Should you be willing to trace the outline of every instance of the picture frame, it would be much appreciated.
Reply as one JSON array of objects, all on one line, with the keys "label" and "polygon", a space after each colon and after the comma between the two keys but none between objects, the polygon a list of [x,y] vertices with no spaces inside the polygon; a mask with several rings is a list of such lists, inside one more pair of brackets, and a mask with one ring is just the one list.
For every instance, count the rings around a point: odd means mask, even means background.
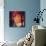
[{"label": "picture frame", "polygon": [[9,26],[12,27],[25,27],[25,11],[9,11]]}]

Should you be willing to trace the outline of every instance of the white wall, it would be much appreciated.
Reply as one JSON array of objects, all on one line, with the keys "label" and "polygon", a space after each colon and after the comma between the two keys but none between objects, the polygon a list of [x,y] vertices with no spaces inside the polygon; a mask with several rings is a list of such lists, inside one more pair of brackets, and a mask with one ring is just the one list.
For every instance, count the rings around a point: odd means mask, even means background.
[{"label": "white wall", "polygon": [[3,0],[0,0],[0,42],[4,41],[4,10],[3,6],[4,6]]}]

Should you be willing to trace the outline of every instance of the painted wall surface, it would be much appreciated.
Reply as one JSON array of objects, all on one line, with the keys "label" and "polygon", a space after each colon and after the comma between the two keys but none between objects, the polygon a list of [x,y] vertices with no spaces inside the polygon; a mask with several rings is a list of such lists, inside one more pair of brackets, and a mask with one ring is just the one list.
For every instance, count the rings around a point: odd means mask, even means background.
[{"label": "painted wall surface", "polygon": [[4,4],[3,0],[0,0],[0,42],[2,43],[4,40],[4,9],[3,6],[4,8]]},{"label": "painted wall surface", "polygon": [[[34,26],[35,22],[33,22],[34,17],[38,16],[35,14],[35,13],[40,10],[40,0],[4,0],[5,3],[4,4],[5,8],[4,6],[4,21],[5,19],[4,24],[5,28],[4,26],[4,32],[5,40],[10,41],[17,41],[21,38],[24,37],[31,29],[33,24]],[[9,27],[9,11],[14,11],[12,10],[18,11],[18,10],[27,12],[26,13],[25,17],[26,15],[26,19],[25,23],[26,23],[24,28],[20,28],[14,27],[16,28]]]}]

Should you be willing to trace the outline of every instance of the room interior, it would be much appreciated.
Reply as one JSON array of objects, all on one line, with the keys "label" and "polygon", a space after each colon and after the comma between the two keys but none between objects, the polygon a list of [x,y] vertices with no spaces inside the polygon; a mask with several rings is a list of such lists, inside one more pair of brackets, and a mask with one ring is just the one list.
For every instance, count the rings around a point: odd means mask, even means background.
[{"label": "room interior", "polygon": [[[3,18],[3,20],[1,19],[1,22],[3,22],[3,23],[0,23],[1,26],[0,28],[1,28],[1,31],[0,32],[2,32],[2,34],[0,33],[2,36],[0,40],[0,46],[46,46],[46,16],[45,15],[46,15],[46,11],[45,12],[43,12],[42,17],[43,18],[43,21],[41,20],[41,17],[39,23],[36,23],[36,21],[34,21],[34,18],[36,18],[37,17],[37,15],[39,13],[39,11],[42,11],[42,10],[46,9],[46,6],[45,6],[46,5],[46,0],[4,0],[4,3],[2,3],[1,7],[3,9],[2,14],[1,14],[2,16],[0,16],[1,18]],[[9,13],[10,11],[24,11],[25,12],[25,27],[11,27],[9,26]],[[4,27],[2,28],[2,27]],[[29,36],[27,37],[27,36]],[[29,37],[29,39],[28,38]],[[26,43],[26,42],[28,42]],[[1,11],[1,10],[0,11]],[[3,15],[2,14],[3,14]],[[4,24],[4,25],[3,24]],[[30,33],[29,33],[30,32]],[[27,38],[27,39],[26,39]],[[29,41],[28,40],[29,40]],[[31,40],[31,41],[30,41]]]}]

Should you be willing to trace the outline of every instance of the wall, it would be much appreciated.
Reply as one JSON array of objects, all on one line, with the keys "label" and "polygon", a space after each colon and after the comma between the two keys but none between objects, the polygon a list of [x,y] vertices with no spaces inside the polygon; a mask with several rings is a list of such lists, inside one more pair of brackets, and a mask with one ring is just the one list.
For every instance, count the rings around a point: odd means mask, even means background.
[{"label": "wall", "polygon": [[[4,4],[0,3],[0,42],[3,42],[4,40],[4,10],[3,5]],[[0,2],[1,2],[1,1],[0,0]]]},{"label": "wall", "polygon": [[[46,0],[40,0],[40,8],[41,10],[46,9]],[[42,22],[42,21],[40,21],[40,25],[45,26],[46,27],[46,11],[43,13],[42,17],[43,17],[44,21]],[[46,37],[46,36],[45,37]],[[45,38],[46,39],[46,38]],[[46,41],[46,40],[45,41]],[[46,42],[45,43],[46,43]]]},{"label": "wall", "polygon": [[[4,8],[3,7],[4,6],[3,0],[0,0],[0,42],[3,42],[4,41]],[[0,43],[1,44],[1,43]],[[0,45],[1,46],[1,45]]]},{"label": "wall", "polygon": [[[10,41],[18,41],[19,39],[23,37],[31,30],[33,24],[34,26],[35,22],[33,22],[34,17],[36,17],[35,11],[36,12],[38,12],[40,9],[40,0],[4,0],[5,3],[4,4],[5,8],[4,6],[4,21],[5,19],[4,24],[4,28],[5,26],[4,31],[5,40]],[[16,28],[18,27],[13,28],[9,27],[9,11],[10,11],[13,10],[17,11],[18,10],[27,12],[26,13],[26,22],[25,20],[26,24],[24,28]]]},{"label": "wall", "polygon": [[[41,11],[44,9],[46,9],[46,0],[41,0],[40,3],[40,7]],[[45,21],[46,17],[46,11],[44,11],[42,16],[44,20],[43,23],[41,20],[41,23],[40,21],[41,25],[46,26],[46,19]]]}]

